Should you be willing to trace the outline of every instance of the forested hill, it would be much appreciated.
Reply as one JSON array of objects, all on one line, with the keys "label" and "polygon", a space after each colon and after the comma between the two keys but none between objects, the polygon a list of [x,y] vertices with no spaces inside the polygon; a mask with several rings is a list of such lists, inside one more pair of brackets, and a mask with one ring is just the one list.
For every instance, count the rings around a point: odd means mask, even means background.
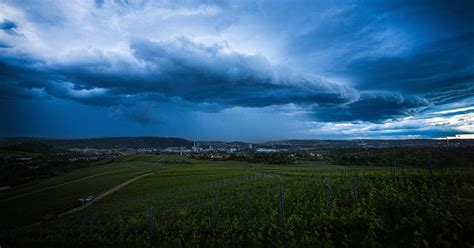
[{"label": "forested hill", "polygon": [[63,153],[67,152],[66,150],[58,149],[50,145],[39,142],[33,141],[28,142],[16,143],[3,146],[0,146],[0,153],[12,153],[14,154],[23,153],[38,154],[47,155]]},{"label": "forested hill", "polygon": [[[86,148],[107,149],[129,149],[152,148],[185,147],[189,148],[193,146],[193,141],[181,138],[171,137],[116,137],[94,138],[61,139],[55,138],[38,138],[18,137],[16,138],[0,138],[0,147],[3,146],[28,142],[39,142],[59,148],[66,149],[77,148],[82,149]],[[400,140],[369,140],[359,139],[357,140],[292,140],[270,141],[262,143],[253,143],[254,147],[266,148],[289,149],[297,150],[300,149],[328,149],[351,148],[383,148],[406,147],[449,147],[453,148],[460,147],[474,147],[474,140],[442,140],[422,139]],[[219,141],[197,141],[203,147],[211,146],[215,148],[229,148],[234,147],[241,148],[248,148],[250,143],[235,141],[231,142]]]},{"label": "forested hill", "polygon": [[177,138],[149,137],[117,137],[115,138],[103,138],[81,139],[64,139],[48,140],[44,140],[45,143],[58,147],[67,149],[74,148],[86,148],[109,149],[119,149],[123,148],[130,149],[150,148],[151,147],[156,148],[179,147],[191,147],[193,144],[193,142],[185,139]]},{"label": "forested hill", "polygon": [[[78,148],[81,149],[87,148],[106,149],[132,149],[149,148],[151,147],[156,148],[179,147],[191,147],[194,143],[189,140],[178,138],[156,137],[113,137],[109,138],[98,138],[76,139],[42,139],[34,138],[33,140],[59,148],[66,149]],[[29,139],[27,138],[14,138],[12,139],[4,139],[2,140],[4,144],[15,144]]]}]

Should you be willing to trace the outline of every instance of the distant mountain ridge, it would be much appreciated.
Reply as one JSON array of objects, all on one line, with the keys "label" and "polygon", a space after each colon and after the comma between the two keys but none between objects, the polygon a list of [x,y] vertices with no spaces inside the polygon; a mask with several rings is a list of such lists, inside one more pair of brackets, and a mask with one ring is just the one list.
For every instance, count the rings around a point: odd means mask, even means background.
[{"label": "distant mountain ridge", "polygon": [[[391,147],[428,147],[451,146],[463,146],[474,147],[474,140],[455,140],[449,141],[445,140],[423,139],[395,140],[366,139],[346,140],[340,140],[291,139],[283,140],[271,141],[260,143],[233,141],[232,142],[218,141],[195,141],[202,147],[225,147],[248,148],[251,143],[253,147],[291,149],[299,149],[303,148],[320,149],[351,147],[372,147],[376,148]],[[195,142],[187,139],[172,137],[114,137],[92,138],[61,139],[17,137],[18,138],[0,138],[0,147],[27,142],[40,142],[57,148],[66,149],[76,148],[81,149],[91,148],[98,149],[132,149],[155,148],[182,147],[191,148]]]},{"label": "distant mountain ridge", "polygon": [[190,147],[194,144],[192,141],[180,138],[164,137],[112,137],[108,138],[91,138],[69,139],[57,139],[35,138],[27,139],[29,138],[17,138],[3,139],[4,145],[9,145],[32,141],[40,142],[57,148],[68,149],[76,148],[81,149],[91,148],[98,149],[138,149],[154,147],[155,148],[180,147]]},{"label": "distant mountain ridge", "polygon": [[29,142],[25,142],[14,144],[12,144],[0,147],[0,151],[3,152],[24,152],[29,153],[48,154],[54,154],[67,152],[67,151],[59,149],[56,148],[51,145],[50,145],[35,141],[27,141]]},{"label": "distant mountain ridge", "polygon": [[474,146],[474,140],[459,140],[448,142],[445,140],[423,139],[390,139],[386,140],[382,139],[364,139],[342,140],[320,140],[310,139],[306,140],[302,139],[288,139],[290,140],[270,141],[261,144],[265,146],[285,148],[305,148],[310,147],[316,149],[339,148],[344,147],[348,148],[353,147],[372,147],[376,148],[399,147],[429,147],[450,146],[454,146],[458,145],[463,146]]}]

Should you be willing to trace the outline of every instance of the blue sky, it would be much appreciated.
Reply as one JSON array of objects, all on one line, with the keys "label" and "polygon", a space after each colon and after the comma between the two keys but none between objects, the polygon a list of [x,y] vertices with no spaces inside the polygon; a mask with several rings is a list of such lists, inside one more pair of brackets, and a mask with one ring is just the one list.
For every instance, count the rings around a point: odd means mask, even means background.
[{"label": "blue sky", "polygon": [[260,141],[293,138],[323,139],[382,138],[430,138],[462,133],[474,133],[474,1],[271,1],[263,0],[241,1],[136,1],[116,0],[38,1],[0,0],[0,136],[83,137],[108,136],[175,136],[193,139]]}]

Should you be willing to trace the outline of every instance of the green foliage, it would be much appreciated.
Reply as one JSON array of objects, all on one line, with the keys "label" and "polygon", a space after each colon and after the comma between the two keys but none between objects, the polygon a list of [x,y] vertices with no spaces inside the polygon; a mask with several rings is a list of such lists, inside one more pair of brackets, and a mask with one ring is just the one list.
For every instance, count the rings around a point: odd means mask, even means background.
[{"label": "green foliage", "polygon": [[338,165],[350,165],[373,166],[393,166],[394,162],[397,166],[420,167],[425,167],[429,166],[438,167],[470,167],[474,166],[474,149],[470,147],[409,147],[405,148],[401,147],[396,147],[392,148],[340,148],[327,151],[329,155],[326,160]]},{"label": "green foliage", "polygon": [[[284,221],[288,247],[472,247],[474,240],[473,218],[474,178],[472,169],[399,169],[395,171],[382,169],[348,170],[331,170],[327,167],[320,171],[315,165],[297,166],[258,166],[226,162],[212,162],[192,161],[193,164],[167,166],[153,175],[140,180],[105,200],[72,215],[41,224],[4,232],[0,237],[5,246],[26,247],[40,246],[44,247],[63,246],[142,247],[146,246],[165,247],[274,247],[282,245],[280,224],[278,184],[282,185],[282,198],[285,214]],[[142,157],[151,163],[154,157]]]},{"label": "green foliage", "polygon": [[22,142],[24,143],[13,144],[1,147],[0,148],[0,152],[5,153],[13,153],[22,152],[27,153],[43,154],[47,154],[68,153],[66,152],[68,151],[59,149],[43,143],[37,142]]},{"label": "green foliage", "polygon": [[155,137],[113,137],[109,138],[101,138],[79,139],[53,139],[43,140],[41,141],[54,146],[63,148],[67,149],[72,148],[87,148],[110,149],[123,149],[125,148],[130,149],[130,148],[134,149],[155,147],[156,148],[179,147],[191,147],[193,144],[193,142],[185,139],[177,138]]},{"label": "green foliage", "polygon": [[80,155],[64,150],[55,148],[49,145],[38,142],[24,142],[0,147],[0,185],[14,186],[41,179],[58,175],[65,172],[85,167],[92,161],[102,159],[96,157],[85,160],[76,160],[72,159]]},{"label": "green foliage", "polygon": [[290,153],[281,152],[278,152],[274,153],[255,153],[247,154],[244,156],[239,156],[231,154],[228,159],[229,160],[244,161],[252,163],[256,163],[272,165],[282,165],[295,164],[297,161],[294,156]]}]

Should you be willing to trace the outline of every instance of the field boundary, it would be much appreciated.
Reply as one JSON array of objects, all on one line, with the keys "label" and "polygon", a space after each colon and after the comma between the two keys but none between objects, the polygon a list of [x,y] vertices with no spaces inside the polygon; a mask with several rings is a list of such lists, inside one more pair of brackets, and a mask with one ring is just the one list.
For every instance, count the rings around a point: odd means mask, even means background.
[{"label": "field boundary", "polygon": [[105,192],[101,194],[95,198],[91,201],[82,206],[74,208],[63,213],[58,215],[58,217],[61,217],[78,211],[88,207],[92,205],[94,203],[111,194],[121,189],[131,183],[137,180],[150,175],[155,174],[152,172],[150,173],[144,174],[140,176],[138,176],[120,184]]},{"label": "field boundary", "polygon": [[[101,173],[81,178],[75,179],[71,181],[66,182],[50,186],[40,189],[14,196],[4,199],[0,200],[0,202],[5,202],[23,197],[29,195],[41,192],[52,189],[69,184],[74,183],[104,175],[109,174],[111,174],[125,169],[127,168],[123,168],[117,170],[106,172]],[[47,182],[44,182],[37,185],[32,185],[31,187],[40,185]]]}]

